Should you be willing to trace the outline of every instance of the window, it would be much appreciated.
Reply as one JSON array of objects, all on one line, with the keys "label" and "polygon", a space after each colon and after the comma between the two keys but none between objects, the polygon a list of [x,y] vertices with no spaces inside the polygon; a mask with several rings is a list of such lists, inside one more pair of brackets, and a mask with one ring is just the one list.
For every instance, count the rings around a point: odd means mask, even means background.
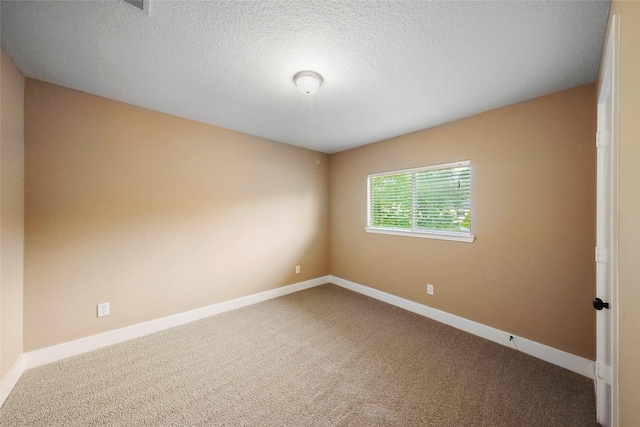
[{"label": "window", "polygon": [[471,166],[470,161],[457,162],[405,170],[368,175],[368,219],[366,231],[377,233],[403,235],[469,242],[474,240],[471,230]]}]

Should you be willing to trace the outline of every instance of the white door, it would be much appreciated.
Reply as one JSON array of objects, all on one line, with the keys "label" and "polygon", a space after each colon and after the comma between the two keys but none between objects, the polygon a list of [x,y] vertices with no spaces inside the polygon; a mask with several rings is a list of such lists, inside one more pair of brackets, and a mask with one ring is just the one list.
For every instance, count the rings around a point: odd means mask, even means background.
[{"label": "white door", "polygon": [[617,374],[616,370],[617,350],[617,190],[617,35],[617,17],[613,16],[610,25],[603,56],[602,78],[598,94],[597,172],[597,190],[596,293],[593,304],[597,311],[596,318],[597,331],[596,396],[597,421],[604,426],[617,426]]}]

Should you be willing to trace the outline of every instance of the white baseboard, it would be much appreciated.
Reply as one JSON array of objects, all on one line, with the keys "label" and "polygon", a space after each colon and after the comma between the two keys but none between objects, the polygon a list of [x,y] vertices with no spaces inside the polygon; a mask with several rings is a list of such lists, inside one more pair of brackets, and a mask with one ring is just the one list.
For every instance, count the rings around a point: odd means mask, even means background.
[{"label": "white baseboard", "polygon": [[334,276],[330,276],[330,282],[339,286],[393,305],[486,339],[520,351],[535,357],[592,379],[595,379],[595,362],[549,346],[488,326],[412,301]]},{"label": "white baseboard", "polygon": [[[20,356],[0,386],[0,407],[2,405],[25,370],[97,349],[168,329],[208,317],[328,283],[331,283],[396,306],[492,341],[518,350],[592,379],[595,373],[595,362],[482,324],[359,284],[334,276],[324,276],[302,282],[215,304],[205,307],[68,342],[28,352]],[[515,337],[510,341],[509,336]]]},{"label": "white baseboard", "polygon": [[330,275],[317,278],[239,298],[215,304],[205,307],[157,319],[111,331],[60,344],[32,351],[25,353],[25,368],[27,369],[39,366],[73,356],[161,331],[215,315],[275,298],[324,284],[329,283]]},{"label": "white baseboard", "polygon": [[23,353],[18,359],[14,365],[9,372],[2,381],[0,388],[0,407],[3,405],[6,399],[9,395],[25,370],[25,358]]}]

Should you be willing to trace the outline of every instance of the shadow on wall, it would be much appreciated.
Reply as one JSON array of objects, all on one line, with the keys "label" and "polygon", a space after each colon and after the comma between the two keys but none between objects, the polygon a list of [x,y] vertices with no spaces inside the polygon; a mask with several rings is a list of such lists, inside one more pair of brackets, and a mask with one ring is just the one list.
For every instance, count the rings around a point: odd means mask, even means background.
[{"label": "shadow on wall", "polygon": [[[328,159],[326,155],[151,111],[27,79],[26,102],[26,157],[25,310],[25,347],[27,351],[177,313],[328,274]],[[111,316],[96,320],[96,304],[110,301]],[[295,274],[295,265],[302,265],[302,274]]]},{"label": "shadow on wall", "polygon": [[188,206],[137,205],[97,206],[84,212],[72,211],[48,218],[47,225],[31,238],[39,242],[29,254],[31,265],[28,278],[29,284],[39,284],[37,298],[43,309],[33,308],[54,318],[54,322],[39,323],[40,334],[48,327],[74,329],[62,319],[71,319],[82,313],[79,325],[94,317],[95,303],[110,300],[114,317],[121,313],[141,321],[163,316],[262,291],[295,282],[294,268],[318,242],[322,205],[311,192],[300,194],[267,196],[233,204],[212,202]]}]

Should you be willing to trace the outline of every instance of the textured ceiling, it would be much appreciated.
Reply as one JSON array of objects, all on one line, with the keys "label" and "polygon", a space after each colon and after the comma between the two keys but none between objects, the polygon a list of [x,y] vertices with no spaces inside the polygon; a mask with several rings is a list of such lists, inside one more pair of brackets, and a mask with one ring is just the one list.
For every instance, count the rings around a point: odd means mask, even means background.
[{"label": "textured ceiling", "polygon": [[[249,1],[180,1],[152,0],[150,17],[121,1],[1,1],[1,44],[26,76],[124,102],[323,152],[331,153],[448,122],[476,113],[595,81],[599,65],[610,1]],[[325,82],[314,96],[300,95],[291,79],[296,72],[308,69],[320,72]]]}]

